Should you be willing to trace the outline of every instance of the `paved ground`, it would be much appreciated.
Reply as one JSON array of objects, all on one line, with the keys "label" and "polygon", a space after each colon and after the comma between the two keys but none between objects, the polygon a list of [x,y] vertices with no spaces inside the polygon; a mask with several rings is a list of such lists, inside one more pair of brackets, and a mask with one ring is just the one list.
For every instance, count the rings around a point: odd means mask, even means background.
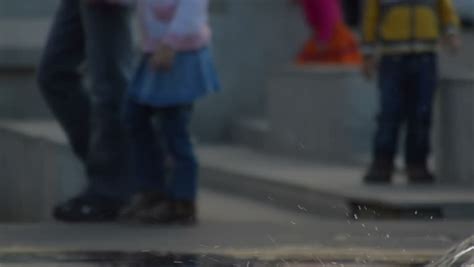
[{"label": "paved ground", "polygon": [[111,224],[86,225],[48,224],[22,224],[0,225],[0,252],[77,251],[153,251],[182,253],[186,252],[223,254],[241,257],[251,257],[255,256],[269,259],[293,257],[306,258],[315,257],[350,257],[361,256],[385,258],[389,257],[421,259],[432,258],[439,254],[453,244],[469,236],[472,232],[473,221],[447,221],[427,222],[403,221],[345,221],[324,219],[305,214],[305,210],[284,211],[248,200],[224,195],[206,190],[201,193],[200,206],[200,225],[193,227],[176,227],[128,225],[115,223]]}]

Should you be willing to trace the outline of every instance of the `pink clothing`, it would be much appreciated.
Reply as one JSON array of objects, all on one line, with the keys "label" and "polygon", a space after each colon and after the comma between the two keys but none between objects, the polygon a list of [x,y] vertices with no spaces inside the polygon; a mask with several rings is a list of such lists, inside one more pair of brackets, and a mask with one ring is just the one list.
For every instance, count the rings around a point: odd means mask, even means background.
[{"label": "pink clothing", "polygon": [[343,17],[341,8],[339,0],[300,0],[305,12],[308,22],[316,32],[316,36],[318,37],[318,41],[324,42],[325,43],[330,41],[334,32],[335,26],[343,21]]},{"label": "pink clothing", "polygon": [[159,42],[170,46],[177,51],[183,51],[196,50],[207,46],[211,38],[211,33],[208,21],[208,0],[138,0],[138,13],[142,34],[142,44],[144,52],[153,52]]}]

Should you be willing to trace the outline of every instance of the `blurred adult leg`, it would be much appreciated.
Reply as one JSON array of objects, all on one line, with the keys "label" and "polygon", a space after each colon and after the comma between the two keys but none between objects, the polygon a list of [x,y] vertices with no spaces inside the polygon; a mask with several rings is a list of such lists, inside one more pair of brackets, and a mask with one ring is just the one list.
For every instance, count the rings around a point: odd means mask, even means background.
[{"label": "blurred adult leg", "polygon": [[120,111],[124,92],[128,85],[129,75],[132,58],[132,45],[129,21],[130,13],[129,7],[123,5],[105,4],[91,4],[86,1],[81,1],[81,14],[85,36],[85,51],[87,67],[89,76],[91,100],[90,133],[87,162],[87,171],[89,179],[89,191],[101,195],[117,198],[124,198],[127,192],[125,179],[127,178],[124,160],[124,140],[120,123]]},{"label": "blurred adult leg", "polygon": [[89,98],[82,86],[82,76],[79,72],[79,66],[84,61],[85,53],[84,38],[84,33],[79,5],[79,1],[62,0],[59,5],[39,66],[38,77],[38,82],[41,92],[47,103],[65,131],[69,141],[75,153],[81,160],[85,161],[88,153],[90,127],[89,129],[90,109],[90,105]]},{"label": "blurred adult leg", "polygon": [[[115,6],[102,4],[90,5],[83,1],[62,0],[55,18],[40,65],[38,79],[41,90],[47,102],[63,127],[75,152],[86,166],[89,184],[84,193],[56,207],[54,211],[55,218],[66,221],[98,221],[115,219],[125,194],[121,177],[124,173],[122,169],[122,142],[119,121],[119,109],[122,93],[127,85],[127,70],[131,59],[128,20],[128,9],[123,6]],[[79,66],[86,58],[91,76],[91,99],[82,86],[82,76],[79,72]]]}]

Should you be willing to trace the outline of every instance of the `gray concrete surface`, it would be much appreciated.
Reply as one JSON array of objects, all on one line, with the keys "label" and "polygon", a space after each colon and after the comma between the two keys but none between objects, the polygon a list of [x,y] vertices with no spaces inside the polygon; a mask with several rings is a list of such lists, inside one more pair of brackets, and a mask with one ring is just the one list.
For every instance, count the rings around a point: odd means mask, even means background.
[{"label": "gray concrete surface", "polygon": [[11,69],[7,70],[0,70],[0,118],[17,119],[38,119],[51,118],[51,114],[36,87],[35,70],[31,69]]},{"label": "gray concrete surface", "polygon": [[[355,219],[354,213],[360,215],[372,212],[372,205],[389,210],[401,210],[404,214],[395,213],[389,216],[396,218],[405,217],[429,219],[424,210],[439,208],[443,210],[444,215],[450,218],[466,218],[474,216],[474,198],[471,187],[439,186],[417,187],[408,187],[404,185],[401,177],[397,177],[395,186],[385,186],[373,187],[363,186],[361,180],[363,170],[357,167],[321,164],[262,154],[242,147],[211,145],[200,145],[197,150],[201,165],[201,182],[203,186],[230,193],[256,199],[281,208],[306,210],[312,214],[317,214],[344,219]],[[80,191],[84,183],[84,175],[80,165],[69,150],[64,135],[55,122],[49,121],[5,121],[0,124],[0,144],[4,149],[0,150],[0,156],[3,194],[0,194],[0,221],[50,221],[48,212],[54,203],[72,196]],[[376,217],[387,216],[382,212],[377,210]],[[434,219],[439,215],[432,215]]]},{"label": "gray concrete surface", "polygon": [[14,127],[1,127],[0,134],[0,160],[1,168],[0,221],[39,221],[50,220],[50,213],[52,206],[56,203],[74,195],[79,192],[84,184],[84,176],[82,167],[67,146],[64,135],[57,125],[49,127],[53,124],[36,123],[30,124],[17,122],[9,124]]},{"label": "gray concrete surface", "polygon": [[230,131],[231,133],[231,143],[236,145],[240,145],[258,151],[265,151],[268,142],[268,138],[270,130],[269,124],[267,119],[263,118],[242,118],[237,120],[233,123]]},{"label": "gray concrete surface", "polygon": [[114,223],[93,225],[87,224],[70,225],[55,223],[29,224],[0,224],[0,253],[15,252],[88,251],[121,251],[125,252],[144,251],[156,251],[162,253],[197,253],[201,255],[221,254],[247,258],[278,259],[293,258],[302,260],[317,258],[329,259],[337,257],[341,259],[354,257],[381,258],[398,257],[399,260],[418,260],[435,258],[455,243],[468,237],[472,231],[472,222],[467,221],[447,222],[442,221],[424,222],[403,221],[391,222],[328,220],[306,215],[302,210],[283,211],[245,199],[228,196],[202,189],[200,197],[200,223],[194,227],[162,226],[149,226]]},{"label": "gray concrete surface", "polygon": [[474,68],[471,74],[463,73],[458,73],[444,80],[440,89],[439,102],[439,118],[437,146],[437,164],[438,172],[444,184],[457,184],[474,185],[474,155],[472,149],[474,145]]},{"label": "gray concrete surface", "polygon": [[356,163],[361,161],[361,155],[369,154],[376,110],[376,95],[375,84],[364,80],[357,67],[313,66],[315,67],[290,67],[274,76],[270,81],[267,92],[267,117],[270,128],[267,147],[271,151],[287,155],[298,156],[303,156],[321,161],[341,163]]},{"label": "gray concrete surface", "polygon": [[374,217],[390,217],[394,218],[407,217],[422,219],[439,217],[435,213],[428,216],[422,214],[430,210],[440,209],[442,216],[449,218],[474,218],[474,197],[472,193],[473,187],[447,185],[419,186],[408,186],[404,183],[404,179],[399,173],[395,178],[395,186],[367,186],[362,183],[363,169],[356,167],[321,164],[267,155],[240,147],[230,146],[205,146],[200,148],[199,152],[202,168],[202,179],[205,185],[227,192],[243,195],[282,207],[290,208],[303,207],[310,212],[338,218],[352,218],[356,213],[360,216],[366,216],[373,212]]},{"label": "gray concrete surface", "polygon": [[4,0],[0,0],[0,18],[22,18],[41,17],[50,16],[52,12],[52,8],[56,5],[59,0],[49,0],[35,1],[31,1],[26,4],[24,2],[18,1]]}]

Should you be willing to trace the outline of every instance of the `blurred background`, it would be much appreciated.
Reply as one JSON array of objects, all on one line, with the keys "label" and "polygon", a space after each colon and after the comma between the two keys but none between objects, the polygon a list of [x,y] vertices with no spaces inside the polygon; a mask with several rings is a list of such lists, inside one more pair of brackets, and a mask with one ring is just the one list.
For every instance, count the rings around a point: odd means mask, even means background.
[{"label": "blurred background", "polygon": [[[400,174],[394,187],[369,187],[362,184],[362,175],[370,159],[371,140],[375,125],[376,97],[375,83],[362,77],[357,66],[345,66],[312,64],[303,66],[294,64],[296,56],[310,33],[300,8],[287,0],[211,0],[211,20],[214,31],[213,49],[223,88],[222,92],[199,103],[192,123],[200,159],[204,225],[185,235],[174,229],[168,230],[191,249],[201,246],[200,241],[215,235],[206,245],[223,247],[294,246],[362,247],[376,249],[393,249],[398,253],[408,250],[431,252],[424,254],[409,255],[425,260],[472,234],[474,214],[474,64],[474,0],[453,0],[463,20],[462,38],[464,43],[459,54],[453,57],[441,53],[441,77],[436,109],[436,127],[433,140],[435,150],[431,163],[437,174],[437,185],[428,187],[408,187]],[[60,233],[84,231],[85,241],[89,238],[92,248],[121,248],[117,232],[129,237],[147,239],[139,248],[150,249],[160,242],[144,232],[113,226],[110,234],[98,234],[106,228],[56,228],[50,217],[50,210],[54,204],[78,193],[84,184],[83,170],[68,147],[64,136],[40,97],[35,80],[36,68],[58,0],[28,1],[0,0],[0,224],[0,251],[16,247],[74,247],[78,238],[52,238]],[[348,0],[343,2],[346,20],[357,36],[362,1]],[[222,234],[232,225],[240,239],[228,234],[222,242]],[[191,245],[187,240],[190,235],[197,239]],[[277,242],[265,229],[279,237]],[[174,249],[179,249],[181,243],[177,241]]]}]

